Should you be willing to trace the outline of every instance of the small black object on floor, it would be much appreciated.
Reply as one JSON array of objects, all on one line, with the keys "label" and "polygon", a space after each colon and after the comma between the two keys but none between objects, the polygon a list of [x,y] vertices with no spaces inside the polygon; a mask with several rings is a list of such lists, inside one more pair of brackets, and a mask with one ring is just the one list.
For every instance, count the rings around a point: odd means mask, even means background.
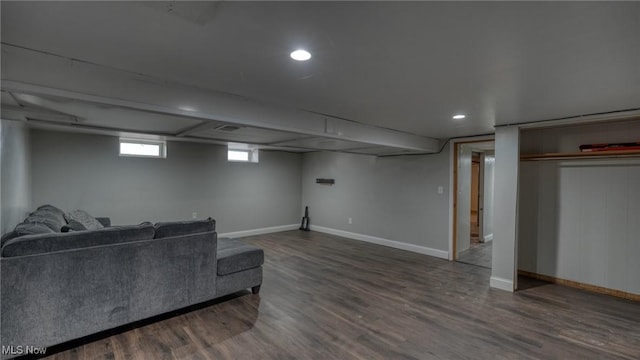
[{"label": "small black object on floor", "polygon": [[299,230],[306,231],[310,231],[309,216],[308,210],[308,206],[306,206],[305,209],[305,214],[303,218],[302,219],[301,226],[299,229]]}]

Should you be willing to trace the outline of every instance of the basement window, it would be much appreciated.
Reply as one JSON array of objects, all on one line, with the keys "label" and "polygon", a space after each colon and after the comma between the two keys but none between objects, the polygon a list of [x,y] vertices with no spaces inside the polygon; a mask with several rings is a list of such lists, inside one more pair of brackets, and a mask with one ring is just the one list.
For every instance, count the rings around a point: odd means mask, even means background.
[{"label": "basement window", "polygon": [[167,151],[166,142],[164,141],[141,140],[120,138],[120,156],[143,157],[162,158],[166,158]]},{"label": "basement window", "polygon": [[250,152],[247,150],[228,150],[228,161],[235,161],[248,162],[250,157]]},{"label": "basement window", "polygon": [[258,149],[249,149],[247,145],[243,144],[234,144],[232,147],[231,143],[228,147],[227,158],[229,162],[243,162],[258,163],[259,158],[258,153]]}]

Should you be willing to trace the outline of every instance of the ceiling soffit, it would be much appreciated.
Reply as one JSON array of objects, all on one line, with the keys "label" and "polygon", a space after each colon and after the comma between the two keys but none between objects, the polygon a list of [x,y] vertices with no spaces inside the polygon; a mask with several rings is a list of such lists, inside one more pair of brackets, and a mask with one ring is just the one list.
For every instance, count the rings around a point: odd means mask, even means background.
[{"label": "ceiling soffit", "polygon": [[[260,102],[255,100],[177,83],[169,83],[160,79],[15,47],[3,46],[2,90],[9,93],[40,97],[48,101],[40,102],[41,107],[82,118],[93,116],[91,120],[87,119],[85,125],[104,126],[97,115],[104,113],[94,108],[106,109],[127,114],[125,110],[157,114],[158,126],[148,123],[143,126],[153,131],[175,135],[178,125],[171,127],[166,120],[174,118],[181,127],[208,121],[215,121],[247,128],[264,129],[261,135],[257,130],[244,130],[228,138],[232,141],[243,141],[242,133],[252,131],[243,138],[250,141],[252,136],[264,139],[268,143],[295,139],[296,136],[275,135],[269,131],[357,142],[369,147],[376,146],[391,147],[421,153],[430,153],[438,151],[440,142],[436,139],[373,126],[308,111]],[[188,135],[212,138],[211,128]],[[112,124],[114,128],[129,130],[144,130],[128,128],[122,124]],[[144,115],[140,118],[152,121],[153,116]],[[62,99],[52,103],[51,98]]]}]

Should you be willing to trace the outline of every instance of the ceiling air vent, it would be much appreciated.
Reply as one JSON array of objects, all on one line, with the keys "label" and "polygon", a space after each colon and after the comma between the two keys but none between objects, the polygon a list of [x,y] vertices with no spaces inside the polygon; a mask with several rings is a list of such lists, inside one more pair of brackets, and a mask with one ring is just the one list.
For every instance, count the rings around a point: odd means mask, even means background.
[{"label": "ceiling air vent", "polygon": [[228,132],[232,132],[240,129],[241,128],[240,126],[225,124],[226,125],[221,125],[214,128],[214,130],[219,131]]}]

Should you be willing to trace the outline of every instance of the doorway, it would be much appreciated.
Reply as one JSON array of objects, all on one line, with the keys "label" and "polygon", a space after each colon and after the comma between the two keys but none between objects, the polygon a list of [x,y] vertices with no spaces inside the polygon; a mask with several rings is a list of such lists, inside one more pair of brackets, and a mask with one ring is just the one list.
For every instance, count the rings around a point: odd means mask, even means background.
[{"label": "doorway", "polygon": [[481,200],[482,192],[481,185],[482,181],[481,174],[481,163],[482,153],[473,150],[471,160],[471,186],[470,193],[471,197],[470,204],[470,241],[472,245],[482,242],[479,238],[479,234],[481,233],[480,227],[481,227],[480,221],[482,205],[482,198]]},{"label": "doorway", "polygon": [[454,179],[454,233],[453,260],[491,269],[492,254],[493,226],[493,182],[495,154],[494,149],[494,141],[485,141],[461,143],[456,144],[454,155],[455,174]]}]

